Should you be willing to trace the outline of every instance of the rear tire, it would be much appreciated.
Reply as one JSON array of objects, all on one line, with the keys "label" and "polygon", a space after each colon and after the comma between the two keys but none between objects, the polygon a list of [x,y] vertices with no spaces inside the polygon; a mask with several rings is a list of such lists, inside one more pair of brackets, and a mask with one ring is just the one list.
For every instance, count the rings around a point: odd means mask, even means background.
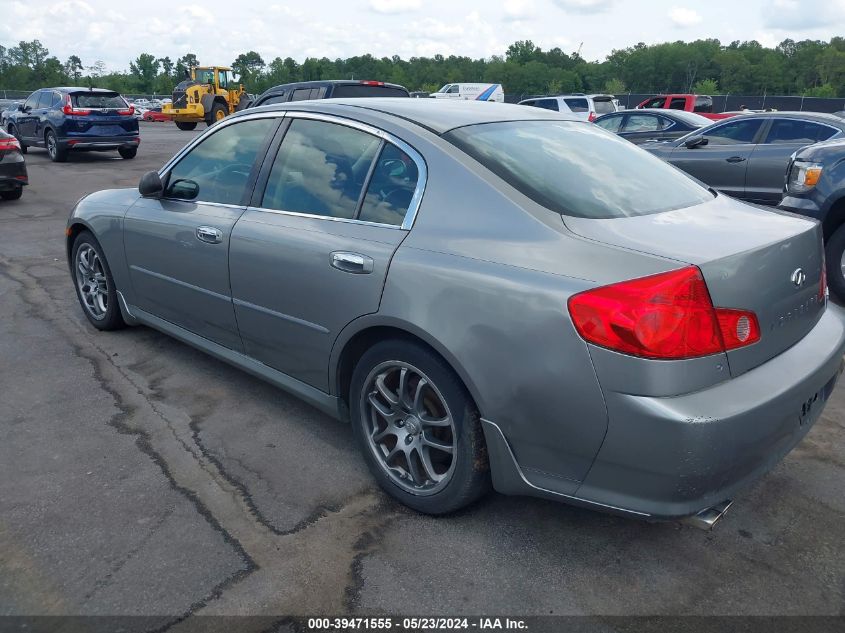
[{"label": "rear tire", "polygon": [[78,299],[86,317],[95,328],[105,331],[121,329],[126,326],[119,308],[116,288],[110,269],[100,246],[92,234],[87,230],[81,232],[74,242],[72,252],[72,266],[71,270]]},{"label": "rear tire", "polygon": [[825,255],[827,267],[827,278],[830,290],[839,301],[845,302],[845,267],[845,233],[845,225],[838,228],[828,240],[825,251]]},{"label": "rear tire", "polygon": [[198,123],[194,122],[184,122],[176,121],[175,123],[178,129],[184,131],[191,131],[195,129]]},{"label": "rear tire", "polygon": [[0,192],[0,198],[10,201],[19,199],[22,197],[23,187],[17,187],[16,189],[10,190]]},{"label": "rear tire", "polygon": [[52,130],[48,130],[45,135],[45,146],[48,152],[50,159],[54,162],[65,162],[67,159],[67,148],[60,145],[56,135]]},{"label": "rear tire", "polygon": [[119,154],[122,158],[127,160],[136,158],[137,152],[137,147],[122,147],[118,149]]},{"label": "rear tire", "polygon": [[365,353],[355,367],[350,385],[349,402],[354,436],[371,472],[384,491],[401,503],[422,513],[437,515],[452,512],[471,504],[490,490],[491,484],[487,453],[478,413],[464,385],[444,360],[424,346],[403,340],[387,340],[378,343]]}]

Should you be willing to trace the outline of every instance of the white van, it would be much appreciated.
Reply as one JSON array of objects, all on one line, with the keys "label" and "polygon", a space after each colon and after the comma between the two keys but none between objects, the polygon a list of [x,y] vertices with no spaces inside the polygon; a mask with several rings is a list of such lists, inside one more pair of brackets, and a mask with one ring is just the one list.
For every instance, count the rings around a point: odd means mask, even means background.
[{"label": "white van", "polygon": [[441,99],[456,99],[486,101],[504,102],[504,92],[501,84],[473,83],[454,83],[444,85],[440,90],[434,93],[430,94],[430,97]]}]

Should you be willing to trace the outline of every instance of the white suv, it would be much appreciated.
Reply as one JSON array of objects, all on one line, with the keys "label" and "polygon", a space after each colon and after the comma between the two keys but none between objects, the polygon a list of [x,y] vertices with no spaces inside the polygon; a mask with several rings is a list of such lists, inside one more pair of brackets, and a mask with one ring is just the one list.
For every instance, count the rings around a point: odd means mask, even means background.
[{"label": "white suv", "polygon": [[557,96],[527,99],[519,102],[519,105],[524,105],[542,108],[554,111],[573,114],[579,118],[592,122],[600,115],[619,111],[614,96],[595,94],[591,95],[579,94]]}]

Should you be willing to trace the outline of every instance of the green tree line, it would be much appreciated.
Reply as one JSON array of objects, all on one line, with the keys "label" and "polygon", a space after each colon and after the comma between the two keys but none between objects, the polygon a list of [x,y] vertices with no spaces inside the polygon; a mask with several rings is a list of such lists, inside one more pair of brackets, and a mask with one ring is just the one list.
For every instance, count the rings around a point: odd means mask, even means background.
[{"label": "green tree line", "polygon": [[[514,42],[503,54],[484,59],[456,56],[411,57],[408,61],[397,56],[377,58],[368,54],[345,59],[309,58],[300,63],[292,58],[276,58],[267,63],[257,51],[247,51],[229,63],[248,91],[258,93],[273,85],[295,81],[327,79],[372,79],[402,84],[410,90],[434,91],[451,82],[480,82],[503,83],[506,93],[518,95],[573,92],[646,93],[669,92],[696,92],[704,94],[783,95],[787,94],[824,97],[845,97],[845,37],[833,37],[829,42],[813,40],[794,41],[789,39],[770,49],[755,41],[736,41],[726,45],[715,39],[647,45],[643,43],[614,51],[602,61],[587,62],[576,53],[567,53],[558,48],[543,50],[529,40]],[[109,88],[124,93],[169,94],[184,75],[201,61],[209,65],[228,63],[221,59],[199,60],[193,52],[177,58],[143,53],[130,62],[126,71],[108,72],[101,60],[83,60],[75,54],[63,61],[52,55],[39,40],[8,47],[0,46],[0,88],[11,90],[31,90],[50,85],[79,84]]]}]

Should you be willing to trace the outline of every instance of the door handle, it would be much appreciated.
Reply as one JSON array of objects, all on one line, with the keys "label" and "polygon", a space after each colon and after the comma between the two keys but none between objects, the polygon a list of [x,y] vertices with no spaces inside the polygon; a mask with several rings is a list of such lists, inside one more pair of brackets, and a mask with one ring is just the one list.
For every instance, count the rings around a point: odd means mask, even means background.
[{"label": "door handle", "polygon": [[367,274],[372,272],[374,268],[374,260],[370,257],[361,254],[348,252],[331,252],[331,266],[345,272],[356,274]]},{"label": "door handle", "polygon": [[201,241],[212,244],[217,244],[222,242],[222,231],[213,227],[201,226],[196,229],[196,237]]},{"label": "door handle", "polygon": [[746,161],[746,158],[739,156],[733,156],[725,160],[729,163],[738,163]]}]

